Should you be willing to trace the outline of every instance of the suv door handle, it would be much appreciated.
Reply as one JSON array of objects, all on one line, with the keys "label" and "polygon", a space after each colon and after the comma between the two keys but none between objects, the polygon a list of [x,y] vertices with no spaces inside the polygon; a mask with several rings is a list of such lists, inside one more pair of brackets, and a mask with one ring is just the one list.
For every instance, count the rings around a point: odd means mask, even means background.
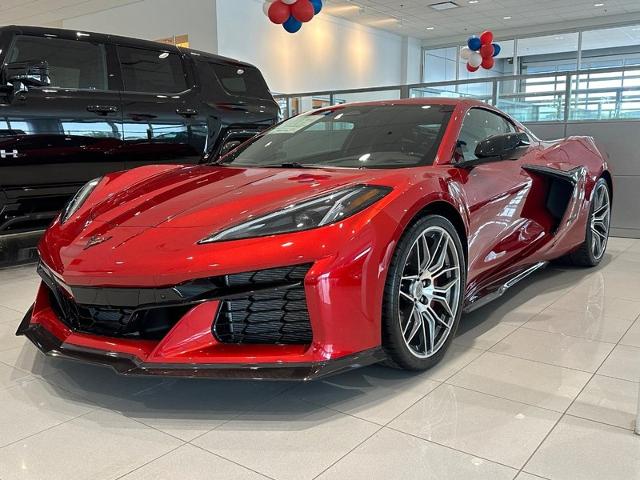
[{"label": "suv door handle", "polygon": [[88,106],[87,107],[87,111],[95,113],[99,115],[106,115],[110,113],[116,113],[120,110],[117,106],[107,105],[90,105]]},{"label": "suv door handle", "polygon": [[198,114],[198,112],[196,109],[188,108],[177,108],[176,113],[184,117],[188,118],[194,116]]}]

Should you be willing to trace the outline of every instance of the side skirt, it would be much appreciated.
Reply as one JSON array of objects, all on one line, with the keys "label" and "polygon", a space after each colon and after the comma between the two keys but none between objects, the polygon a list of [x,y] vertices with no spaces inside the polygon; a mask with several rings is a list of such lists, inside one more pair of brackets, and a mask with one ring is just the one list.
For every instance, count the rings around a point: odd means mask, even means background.
[{"label": "side skirt", "polygon": [[507,290],[538,270],[546,266],[549,262],[540,262],[530,267],[511,276],[500,279],[502,280],[484,289],[482,295],[473,297],[466,301],[463,310],[464,313],[468,313],[484,306],[494,300],[502,296]]}]

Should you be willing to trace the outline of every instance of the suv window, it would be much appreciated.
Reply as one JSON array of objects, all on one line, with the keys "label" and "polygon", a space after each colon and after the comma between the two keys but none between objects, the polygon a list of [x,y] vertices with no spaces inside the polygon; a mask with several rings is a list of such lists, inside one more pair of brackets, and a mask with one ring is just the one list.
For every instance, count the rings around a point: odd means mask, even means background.
[{"label": "suv window", "polygon": [[178,54],[159,50],[151,50],[118,46],[117,50],[121,66],[125,91],[137,92],[170,93],[182,92],[188,88],[181,59]]},{"label": "suv window", "polygon": [[48,62],[51,87],[79,89],[108,90],[108,82],[105,50],[104,45],[92,43],[86,41],[18,35],[15,40],[5,62],[11,64],[15,63],[34,64]]},{"label": "suv window", "polygon": [[206,73],[215,77],[226,92],[228,94],[238,96],[261,98],[271,98],[269,90],[265,81],[258,69],[253,67],[213,63],[209,62],[205,62],[208,71]]},{"label": "suv window", "polygon": [[479,142],[495,135],[516,132],[515,127],[507,120],[501,116],[488,110],[480,108],[473,108],[468,111],[465,117],[458,142],[458,151],[464,155],[464,160],[471,160],[476,159],[475,152],[476,147]]}]

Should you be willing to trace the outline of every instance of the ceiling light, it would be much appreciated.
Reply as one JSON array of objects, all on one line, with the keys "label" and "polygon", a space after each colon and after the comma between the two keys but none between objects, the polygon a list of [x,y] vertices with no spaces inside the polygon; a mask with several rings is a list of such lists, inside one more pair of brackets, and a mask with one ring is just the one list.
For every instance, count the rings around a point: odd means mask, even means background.
[{"label": "ceiling light", "polygon": [[604,3],[596,3],[595,2],[594,7],[600,7],[604,6]]},{"label": "ceiling light", "polygon": [[430,6],[432,9],[440,11],[445,10],[453,9],[459,7],[460,6],[451,1],[444,1],[446,2],[442,2],[431,4]]},{"label": "ceiling light", "polygon": [[435,29],[435,27],[431,26],[430,26],[425,29],[430,31]]},{"label": "ceiling light", "polygon": [[510,16],[504,16],[503,19],[505,20],[509,20],[513,18]]},{"label": "ceiling light", "polygon": [[479,0],[469,0],[469,2],[467,3],[471,4],[475,4],[479,3]]}]

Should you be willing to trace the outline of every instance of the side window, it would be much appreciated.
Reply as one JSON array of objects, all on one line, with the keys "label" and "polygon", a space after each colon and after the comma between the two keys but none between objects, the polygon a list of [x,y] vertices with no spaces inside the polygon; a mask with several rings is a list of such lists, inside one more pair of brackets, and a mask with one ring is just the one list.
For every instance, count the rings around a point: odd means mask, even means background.
[{"label": "side window", "polygon": [[507,133],[512,133],[516,131],[513,125],[503,117],[490,111],[479,108],[473,108],[468,111],[465,117],[458,142],[458,151],[462,153],[465,160],[471,160],[476,159],[475,150],[478,143],[492,136]]},{"label": "side window", "polygon": [[181,59],[178,54],[159,50],[150,50],[137,48],[118,46],[117,49],[123,77],[124,90],[132,92],[167,93],[180,93],[188,88]]},{"label": "side window", "polygon": [[215,78],[225,92],[229,95],[267,99],[272,98],[266,83],[259,70],[253,67],[240,65],[222,64],[210,62],[202,62],[198,64],[204,67],[204,75]]},{"label": "side window", "polygon": [[49,67],[49,74],[51,81],[51,87],[74,89],[101,90],[108,90],[108,82],[105,50],[104,45],[91,43],[87,41],[17,35],[6,60],[8,64],[22,63],[26,65],[47,62]]}]

